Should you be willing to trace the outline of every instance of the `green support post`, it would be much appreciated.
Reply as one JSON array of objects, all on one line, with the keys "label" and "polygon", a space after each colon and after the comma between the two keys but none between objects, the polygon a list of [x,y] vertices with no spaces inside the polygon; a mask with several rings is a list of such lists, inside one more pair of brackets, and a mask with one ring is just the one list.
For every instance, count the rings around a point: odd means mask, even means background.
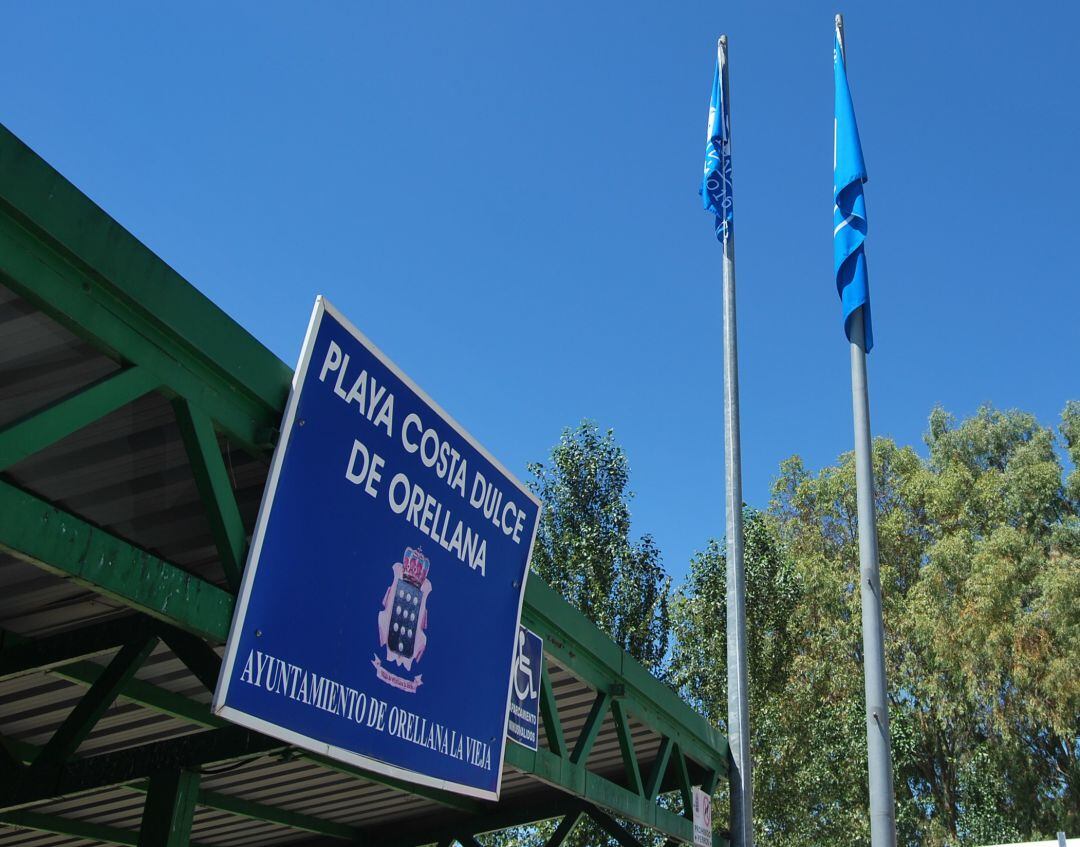
[{"label": "green support post", "polygon": [[188,847],[199,787],[199,775],[189,770],[171,770],[152,775],[147,793],[137,847]]},{"label": "green support post", "polygon": [[162,627],[161,638],[173,652],[202,684],[212,693],[215,689],[222,662],[217,654],[206,642],[194,635],[172,627]]},{"label": "green support post", "polygon": [[112,375],[42,410],[38,411],[0,430],[0,471],[5,470],[21,460],[69,435],[153,390],[159,386],[159,382],[144,369],[133,367]]},{"label": "green support post", "polygon": [[599,733],[611,701],[611,695],[604,691],[598,691],[594,703],[578,738],[570,758],[572,763],[584,765]]},{"label": "green support post", "polygon": [[72,756],[141,665],[156,646],[156,638],[146,636],[124,646],[104,669],[100,676],[75,706],[33,762],[31,769],[31,776],[53,772],[61,768],[66,760]]},{"label": "green support post", "polygon": [[560,847],[573,829],[582,815],[582,811],[576,811],[566,814],[545,844],[544,847]]},{"label": "green support post", "polygon": [[[232,725],[213,715],[208,705],[139,679],[130,679],[119,693],[121,697],[136,704],[187,722],[207,728],[220,728]],[[79,684],[93,685],[100,677],[105,668],[92,662],[79,662],[53,669],[51,675]]]},{"label": "green support post", "polygon": [[0,631],[0,682],[39,672],[46,672],[56,667],[84,659],[92,658],[119,648],[136,639],[152,634],[156,624],[141,616],[131,616],[78,628],[31,640],[12,632]]},{"label": "green support post", "polygon": [[689,757],[702,766],[727,772],[727,741],[702,715],[693,711],[678,695],[625,652],[540,578],[530,578],[527,584],[521,623],[543,638],[545,653],[595,689],[613,691],[613,685],[623,685],[627,702],[632,702],[635,716],[659,734],[671,737]]},{"label": "green support post", "polygon": [[350,775],[357,776],[394,788],[400,789],[436,802],[447,807],[473,814],[479,814],[486,808],[480,801],[449,791],[408,782],[391,776],[360,770],[344,763],[316,753],[305,753],[304,757],[326,768]]},{"label": "green support post", "polygon": [[684,806],[684,818],[693,819],[693,806],[692,785],[685,757],[681,749],[676,745],[673,751],[674,761],[676,768],[676,775]]},{"label": "green support post", "polygon": [[178,398],[173,405],[191,469],[208,519],[228,585],[233,592],[238,592],[246,545],[246,534],[236,501],[233,487],[224,463],[211,419],[182,398]]},{"label": "green support post", "polygon": [[563,756],[567,754],[567,748],[559,715],[557,703],[550,680],[547,660],[544,660],[541,678],[540,709],[549,748],[554,755]]},{"label": "green support post", "polygon": [[[0,813],[0,823],[18,829],[67,836],[85,841],[99,842],[126,847],[138,847],[138,832],[83,820],[29,811],[24,811]],[[191,842],[189,847],[207,847],[196,842]]]},{"label": "green support post", "polygon": [[48,833],[127,847],[137,847],[138,834],[132,831],[80,820],[24,810],[14,812],[0,813],[0,823],[14,828]]},{"label": "green support post", "polygon": [[668,737],[664,735],[645,788],[645,795],[651,802],[655,802],[659,796],[673,747],[673,741]]},{"label": "green support post", "polygon": [[605,778],[586,769],[583,765],[570,762],[567,758],[560,758],[542,748],[534,752],[518,745],[507,745],[506,762],[511,766],[535,775],[539,779],[575,796],[609,810],[619,816],[687,841],[692,840],[692,825],[690,821]]},{"label": "green support post", "polygon": [[264,804],[212,791],[200,790],[198,794],[198,805],[254,820],[277,824],[297,830],[360,844],[365,842],[365,833],[360,828],[307,814],[269,806]]},{"label": "green support post", "polygon": [[628,783],[631,790],[641,795],[645,794],[640,770],[634,748],[627,714],[622,701],[615,698],[612,702],[612,713],[614,718],[616,731]]},{"label": "green support post", "polygon": [[[366,833],[360,828],[299,812],[274,807],[254,801],[218,792],[200,789],[198,793],[197,805],[229,813],[241,817],[280,825],[303,831],[360,844],[366,841]],[[17,764],[21,761],[32,762],[41,749],[19,741],[10,754]],[[23,820],[24,811],[6,813],[0,813],[0,822],[15,826],[14,819]],[[149,788],[149,781],[141,781],[125,785],[128,790],[145,794]],[[102,837],[91,839],[121,844],[129,842]],[[62,825],[83,823],[70,819],[57,819]],[[16,745],[0,736],[0,749],[8,744]],[[46,828],[42,831],[54,831],[65,835],[69,830]],[[136,833],[127,833],[133,846],[136,841]],[[42,828],[34,826],[25,826],[30,829]]]},{"label": "green support post", "polygon": [[643,845],[616,820],[601,810],[590,806],[587,812],[597,825],[618,842],[621,847],[643,847]]}]

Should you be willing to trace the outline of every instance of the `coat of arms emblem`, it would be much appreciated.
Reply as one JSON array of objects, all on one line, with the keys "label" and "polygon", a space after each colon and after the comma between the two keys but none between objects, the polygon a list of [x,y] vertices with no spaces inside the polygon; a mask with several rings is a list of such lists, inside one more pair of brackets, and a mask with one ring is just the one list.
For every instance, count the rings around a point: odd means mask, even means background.
[{"label": "coat of arms emblem", "polygon": [[[405,549],[401,562],[392,565],[393,579],[384,596],[378,618],[379,643],[384,649],[387,665],[393,663],[411,672],[413,663],[419,661],[426,649],[428,620],[427,599],[432,589],[428,575],[431,560],[419,550],[411,547]],[[412,680],[392,673],[377,655],[372,662],[380,679],[388,684],[405,691],[414,692],[423,683],[420,674]]]}]

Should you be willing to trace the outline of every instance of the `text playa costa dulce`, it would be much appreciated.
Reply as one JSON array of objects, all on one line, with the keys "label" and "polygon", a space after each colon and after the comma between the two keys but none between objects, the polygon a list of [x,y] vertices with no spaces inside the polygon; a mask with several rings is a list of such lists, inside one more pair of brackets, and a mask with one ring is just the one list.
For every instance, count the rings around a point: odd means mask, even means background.
[{"label": "text playa costa dulce", "polygon": [[[457,519],[444,503],[400,471],[395,472],[383,489],[386,460],[359,439],[354,439],[345,468],[345,477],[373,498],[378,498],[381,490],[385,490],[390,508],[462,562],[486,576],[487,539],[462,519]],[[520,544],[527,513],[476,469],[469,484],[468,461],[448,439],[443,439],[434,428],[426,426],[418,413],[411,412],[403,419],[398,435],[407,453],[418,454],[424,466],[433,470],[439,480],[516,544]],[[319,373],[319,381],[332,387],[334,394],[347,404],[355,404],[357,412],[392,439],[395,433],[394,396],[365,369],[353,374],[349,368],[350,356],[331,340]]]}]

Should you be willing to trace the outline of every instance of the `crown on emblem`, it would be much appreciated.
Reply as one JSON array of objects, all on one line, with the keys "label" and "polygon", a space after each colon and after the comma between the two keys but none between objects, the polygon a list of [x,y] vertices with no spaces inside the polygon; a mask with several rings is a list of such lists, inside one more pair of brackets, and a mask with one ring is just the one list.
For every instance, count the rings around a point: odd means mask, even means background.
[{"label": "crown on emblem", "polygon": [[417,586],[421,586],[426,578],[430,567],[430,559],[423,554],[421,550],[407,547],[402,558],[403,575],[410,582]]}]

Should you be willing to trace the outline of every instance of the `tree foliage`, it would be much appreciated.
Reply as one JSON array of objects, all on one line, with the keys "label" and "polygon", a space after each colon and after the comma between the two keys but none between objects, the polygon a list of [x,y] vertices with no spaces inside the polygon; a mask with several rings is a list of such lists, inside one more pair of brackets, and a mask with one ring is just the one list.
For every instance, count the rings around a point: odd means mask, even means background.
[{"label": "tree foliage", "polygon": [[531,566],[543,579],[649,669],[661,675],[670,631],[669,608],[670,581],[661,564],[660,551],[648,533],[636,541],[631,539],[629,464],[611,429],[602,434],[594,422],[585,421],[573,429],[565,429],[547,464],[530,464],[531,486],[542,500],[544,506]]},{"label": "tree foliage", "polygon": [[[902,844],[983,844],[1080,828],[1080,551],[1080,404],[1070,402],[1063,415],[1059,437],[1028,414],[985,409],[959,424],[941,410],[932,412],[927,438],[928,457],[878,438],[873,451],[899,835]],[[783,463],[768,513],[748,513],[746,547],[752,747],[755,763],[755,824],[763,843],[783,845],[868,843],[867,793],[855,473],[851,453],[836,464],[812,475],[797,457]],[[673,679],[720,727],[726,714],[723,547],[714,542],[693,561],[688,582],[675,599]],[[1056,447],[1063,445],[1075,468],[1067,475]]]},{"label": "tree foliage", "polygon": [[[531,564],[533,570],[625,650],[658,676],[663,676],[670,632],[669,608],[670,580],[663,568],[658,547],[647,533],[635,541],[631,537],[629,462],[610,429],[602,433],[594,422],[584,421],[575,428],[566,428],[546,463],[530,463],[531,487],[544,504]],[[555,827],[551,821],[483,836],[485,847],[517,847],[542,843]],[[582,818],[564,843],[568,847],[617,847],[617,843],[592,821]],[[655,840],[640,827],[628,825],[647,845]]]}]

